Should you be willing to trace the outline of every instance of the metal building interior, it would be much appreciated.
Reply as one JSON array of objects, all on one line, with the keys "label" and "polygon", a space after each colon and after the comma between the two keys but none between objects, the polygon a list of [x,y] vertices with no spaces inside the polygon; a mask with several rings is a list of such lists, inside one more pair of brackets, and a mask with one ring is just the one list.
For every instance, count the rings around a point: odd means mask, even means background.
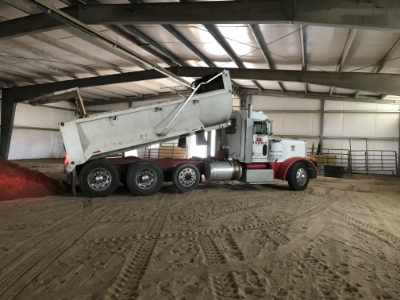
[{"label": "metal building interior", "polygon": [[[22,0],[0,0],[0,79],[1,97],[0,168],[0,299],[400,299],[400,294],[400,71],[400,2],[393,0],[256,0],[252,1]],[[304,191],[291,191],[285,183],[253,185],[232,182],[218,183],[202,182],[198,188],[188,193],[178,193],[168,184],[157,195],[133,196],[123,187],[109,197],[89,198],[79,194],[73,197],[65,181],[63,161],[65,150],[59,124],[77,119],[83,104],[89,116],[132,109],[155,103],[167,103],[188,98],[193,80],[228,69],[232,79],[234,111],[250,109],[264,112],[272,122],[274,137],[305,141],[308,156],[318,163],[319,174]],[[134,155],[146,159],[208,157],[216,155],[215,134],[208,133],[206,146],[197,146],[195,136],[188,137],[186,149],[178,148],[177,141],[149,145],[124,156]]]}]

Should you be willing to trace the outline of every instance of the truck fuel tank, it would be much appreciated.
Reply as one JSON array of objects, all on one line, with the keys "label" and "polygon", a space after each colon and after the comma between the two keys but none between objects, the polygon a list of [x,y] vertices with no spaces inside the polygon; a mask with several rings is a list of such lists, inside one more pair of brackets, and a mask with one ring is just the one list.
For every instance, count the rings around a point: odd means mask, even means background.
[{"label": "truck fuel tank", "polygon": [[207,180],[212,181],[236,180],[240,179],[242,175],[242,167],[238,161],[232,160],[234,161],[207,161],[205,164],[206,176]]}]

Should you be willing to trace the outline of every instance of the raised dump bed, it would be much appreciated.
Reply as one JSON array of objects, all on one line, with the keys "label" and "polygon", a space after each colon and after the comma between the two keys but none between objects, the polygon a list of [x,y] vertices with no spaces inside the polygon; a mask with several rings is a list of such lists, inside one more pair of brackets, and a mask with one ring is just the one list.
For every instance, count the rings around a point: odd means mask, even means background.
[{"label": "raised dump bed", "polygon": [[206,88],[200,83],[190,97],[185,100],[172,101],[164,103],[148,105],[117,112],[102,113],[91,117],[83,118],[61,124],[61,130],[68,159],[66,168],[68,172],[72,172],[76,166],[81,165],[92,159],[110,154],[140,147],[150,144],[163,142],[192,134],[199,131],[222,127],[229,122],[232,111],[232,88],[229,73],[224,72],[211,78]]}]

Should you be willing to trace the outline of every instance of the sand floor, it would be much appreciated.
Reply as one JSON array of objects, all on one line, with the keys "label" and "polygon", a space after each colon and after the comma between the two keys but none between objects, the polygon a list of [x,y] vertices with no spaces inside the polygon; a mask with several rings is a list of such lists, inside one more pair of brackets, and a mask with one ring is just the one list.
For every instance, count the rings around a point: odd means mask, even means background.
[{"label": "sand floor", "polygon": [[332,179],[321,178],[312,183],[306,192],[292,192],[281,186],[212,185],[187,194],[175,194],[168,190],[151,197],[132,197],[123,193],[107,198],[90,200],[65,196],[0,202],[0,299],[177,299],[181,300],[210,299],[400,299],[400,180],[392,178]]}]

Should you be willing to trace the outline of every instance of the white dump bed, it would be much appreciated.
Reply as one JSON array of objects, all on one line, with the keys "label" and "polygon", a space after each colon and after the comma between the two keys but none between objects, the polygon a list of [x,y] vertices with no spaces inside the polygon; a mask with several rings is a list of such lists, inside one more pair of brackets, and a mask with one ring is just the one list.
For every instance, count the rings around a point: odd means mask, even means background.
[{"label": "white dump bed", "polygon": [[82,164],[95,157],[131,149],[163,141],[175,139],[183,135],[189,135],[197,131],[213,127],[217,127],[229,122],[232,111],[232,90],[229,72],[223,72],[219,77],[215,77],[213,81],[199,89],[190,99],[174,101],[158,104],[147,105],[142,107],[129,109],[117,112],[109,112],[64,123],[60,127],[68,159],[67,171],[72,172],[77,165]]}]

